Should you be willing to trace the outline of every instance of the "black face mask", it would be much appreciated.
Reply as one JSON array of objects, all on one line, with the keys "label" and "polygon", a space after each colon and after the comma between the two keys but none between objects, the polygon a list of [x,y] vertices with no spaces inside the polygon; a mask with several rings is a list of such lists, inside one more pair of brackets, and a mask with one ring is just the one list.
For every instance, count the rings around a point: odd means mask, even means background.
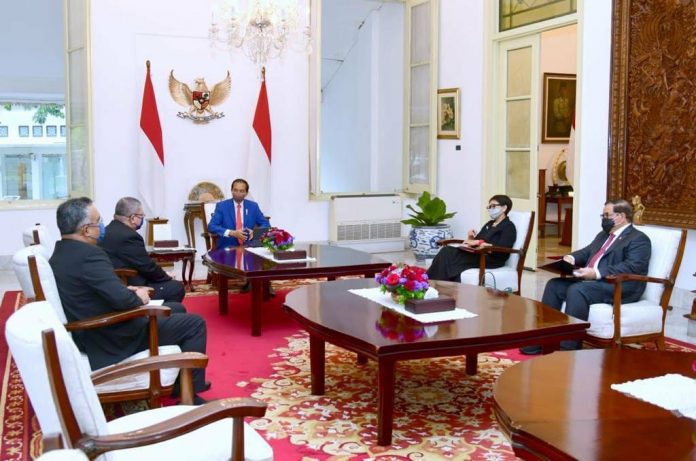
[{"label": "black face mask", "polygon": [[601,225],[602,229],[606,232],[610,232],[610,231],[614,226],[615,224],[613,219],[607,218],[602,218]]}]

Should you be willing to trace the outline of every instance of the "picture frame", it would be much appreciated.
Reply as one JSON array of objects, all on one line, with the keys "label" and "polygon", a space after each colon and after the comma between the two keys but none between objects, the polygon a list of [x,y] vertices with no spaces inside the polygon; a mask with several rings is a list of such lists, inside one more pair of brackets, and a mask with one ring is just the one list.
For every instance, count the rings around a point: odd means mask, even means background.
[{"label": "picture frame", "polygon": [[438,89],[437,100],[437,139],[460,139],[460,92],[459,88]]},{"label": "picture frame", "polygon": [[543,93],[542,136],[542,143],[568,143],[573,119],[575,112],[576,90],[576,74],[543,73]]}]

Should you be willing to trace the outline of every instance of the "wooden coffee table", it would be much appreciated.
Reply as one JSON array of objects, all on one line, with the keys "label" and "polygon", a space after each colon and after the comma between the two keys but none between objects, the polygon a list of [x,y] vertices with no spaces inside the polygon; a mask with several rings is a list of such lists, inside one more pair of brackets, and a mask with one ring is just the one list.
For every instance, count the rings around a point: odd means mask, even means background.
[{"label": "wooden coffee table", "polygon": [[691,439],[696,430],[696,421],[676,416],[671,412],[611,389],[609,385],[672,373],[694,376],[691,365],[696,358],[696,353],[669,352],[612,349],[560,352],[519,363],[505,370],[497,381],[494,393],[496,417],[511,440],[515,454],[522,459],[637,460],[676,460],[696,458],[696,447]]},{"label": "wooden coffee table", "polygon": [[247,279],[251,286],[251,302],[252,316],[251,335],[261,336],[261,309],[268,292],[264,287],[272,280],[325,277],[332,280],[339,276],[354,275],[363,275],[370,278],[390,265],[391,263],[371,254],[343,247],[314,244],[297,244],[295,249],[307,251],[307,256],[316,259],[310,262],[299,262],[277,263],[239,247],[212,250],[203,256],[203,264],[218,276],[219,313],[224,316],[228,310],[228,279]]},{"label": "wooden coffee table", "polygon": [[[378,363],[378,444],[391,445],[394,396],[395,362],[404,360],[466,355],[466,373],[475,374],[477,370],[477,357],[479,353],[537,344],[542,344],[546,350],[558,349],[560,341],[566,339],[582,339],[589,324],[573,318],[533,300],[477,286],[448,282],[432,282],[440,294],[457,298],[457,305],[479,315],[473,318],[428,325],[429,334],[418,334],[390,340],[377,327],[383,317],[395,313],[376,303],[351,293],[347,289],[377,287],[376,281],[364,280],[343,280],[301,287],[288,294],[284,306],[287,313],[301,324],[310,335],[311,392],[315,395],[323,395],[325,386],[325,341],[359,354],[359,360],[372,359]],[[424,331],[426,325],[409,319],[414,331]]]}]

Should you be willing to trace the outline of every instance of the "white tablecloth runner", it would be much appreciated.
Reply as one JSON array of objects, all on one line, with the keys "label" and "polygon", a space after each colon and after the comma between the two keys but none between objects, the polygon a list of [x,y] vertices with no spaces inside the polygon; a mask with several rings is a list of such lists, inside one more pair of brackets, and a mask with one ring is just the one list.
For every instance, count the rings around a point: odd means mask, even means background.
[{"label": "white tablecloth runner", "polygon": [[316,261],[316,258],[310,257],[301,258],[285,260],[280,260],[273,257],[273,253],[265,247],[249,247],[251,248],[246,248],[246,250],[264,258],[281,264],[286,263],[307,262]]},{"label": "white tablecloth runner", "polygon": [[618,384],[611,385],[612,389],[626,394],[630,396],[658,406],[667,410],[676,411],[689,418],[696,419],[696,381],[692,378],[677,374],[666,374],[666,375],[653,378],[641,379]]},{"label": "white tablecloth runner", "polygon": [[[390,293],[381,293],[380,288],[357,289],[351,289],[347,291],[370,300],[390,309],[394,310],[406,316],[416,320],[422,323],[430,323],[469,318],[477,317],[477,315],[462,308],[456,308],[453,310],[422,314],[415,314],[406,310],[404,306],[397,303],[392,299]],[[438,297],[438,292],[434,288],[430,287],[426,293],[425,298],[429,299]]]}]

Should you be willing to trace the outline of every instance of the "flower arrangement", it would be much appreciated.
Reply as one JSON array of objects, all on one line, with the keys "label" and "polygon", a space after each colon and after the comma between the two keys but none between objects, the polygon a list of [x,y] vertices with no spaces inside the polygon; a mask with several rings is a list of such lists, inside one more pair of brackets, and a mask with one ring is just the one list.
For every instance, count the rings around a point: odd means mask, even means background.
[{"label": "flower arrangement", "polygon": [[380,318],[375,322],[375,326],[382,336],[388,339],[395,340],[399,342],[411,342],[419,339],[426,335],[425,328],[423,324],[408,317],[406,317],[390,309],[383,309]]},{"label": "flower arrangement", "polygon": [[428,276],[422,267],[403,265],[392,265],[375,276],[375,280],[380,284],[381,293],[390,292],[395,301],[400,304],[405,304],[406,300],[411,299],[423,299],[429,287]]},{"label": "flower arrangement", "polygon": [[262,235],[261,239],[263,246],[272,252],[278,251],[282,251],[290,249],[294,246],[294,237],[288,232],[282,229],[272,227]]}]

